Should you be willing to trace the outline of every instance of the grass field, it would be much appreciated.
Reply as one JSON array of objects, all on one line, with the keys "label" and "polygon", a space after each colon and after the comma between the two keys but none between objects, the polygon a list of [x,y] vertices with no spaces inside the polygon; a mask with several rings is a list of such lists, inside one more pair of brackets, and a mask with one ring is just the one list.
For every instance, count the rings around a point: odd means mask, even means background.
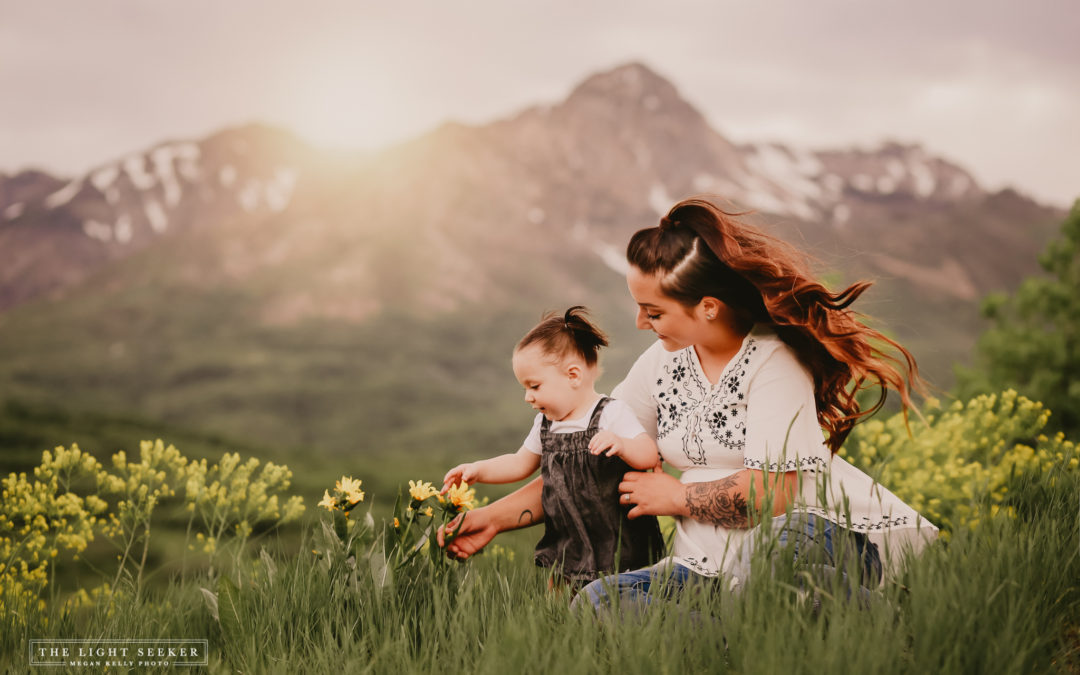
[{"label": "grass field", "polygon": [[211,673],[564,672],[676,673],[680,672],[1067,673],[1080,671],[1080,475],[1058,465],[1012,482],[1013,516],[1003,511],[953,532],[908,563],[902,574],[876,593],[868,606],[846,600],[831,587],[816,587],[811,578],[793,576],[780,564],[774,574],[761,574],[737,594],[721,586],[659,602],[642,611],[626,606],[600,616],[570,610],[567,594],[548,591],[543,573],[532,565],[530,552],[539,530],[503,534],[487,553],[441,572],[424,555],[389,573],[379,516],[372,535],[341,556],[331,556],[316,516],[284,539],[273,533],[250,545],[240,565],[209,574],[204,566],[182,576],[174,569],[136,598],[132,587],[121,581],[117,595],[63,605],[61,593],[40,607],[4,616],[0,640],[0,670],[27,671],[29,638],[133,639],[172,638],[206,639]]}]

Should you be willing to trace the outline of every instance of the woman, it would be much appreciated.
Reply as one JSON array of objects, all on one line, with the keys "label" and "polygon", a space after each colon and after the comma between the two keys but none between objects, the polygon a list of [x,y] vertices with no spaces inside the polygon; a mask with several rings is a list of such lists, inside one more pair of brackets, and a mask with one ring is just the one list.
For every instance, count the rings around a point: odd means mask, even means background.
[{"label": "woman", "polygon": [[[903,551],[920,548],[936,535],[936,528],[867,476],[835,455],[856,422],[881,408],[888,388],[897,392],[905,408],[911,407],[909,384],[919,382],[914,360],[906,350],[860,321],[849,307],[870,284],[859,282],[834,295],[811,277],[801,256],[788,245],[749,226],[705,199],[688,199],[674,206],[658,226],[636,232],[628,246],[628,287],[638,306],[637,327],[657,333],[658,341],[641,356],[612,395],[628,403],[657,442],[663,459],[682,472],[680,479],[658,472],[628,472],[618,489],[629,516],[668,515],[677,519],[672,555],[653,568],[602,579],[585,588],[583,595],[599,606],[612,586],[624,594],[648,595],[650,583],[660,576],[678,585],[698,577],[728,576],[737,581],[748,573],[754,515],[764,507],[775,517],[771,525],[783,540],[793,533],[797,542],[812,542],[826,565],[838,565],[849,552],[855,555],[860,581],[871,586],[881,577],[880,554],[892,566]],[[496,533],[542,520],[539,480],[504,498],[467,516],[458,536],[447,545],[449,553],[463,559],[481,549]],[[878,388],[880,396],[868,410],[861,410],[856,394],[866,388]],[[899,360],[880,351],[879,346],[889,346],[902,356]]]}]

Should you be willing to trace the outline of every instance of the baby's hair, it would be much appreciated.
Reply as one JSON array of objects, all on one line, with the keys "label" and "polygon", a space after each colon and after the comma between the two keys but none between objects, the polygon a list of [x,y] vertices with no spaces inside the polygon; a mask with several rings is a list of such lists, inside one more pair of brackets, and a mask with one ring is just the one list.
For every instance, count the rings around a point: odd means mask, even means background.
[{"label": "baby's hair", "polygon": [[519,351],[527,346],[538,344],[545,354],[563,358],[571,354],[576,354],[583,358],[587,365],[593,366],[597,363],[599,349],[608,345],[607,336],[588,319],[588,310],[582,306],[572,306],[562,316],[554,312],[545,313],[540,322],[525,335],[516,346],[515,351]]}]

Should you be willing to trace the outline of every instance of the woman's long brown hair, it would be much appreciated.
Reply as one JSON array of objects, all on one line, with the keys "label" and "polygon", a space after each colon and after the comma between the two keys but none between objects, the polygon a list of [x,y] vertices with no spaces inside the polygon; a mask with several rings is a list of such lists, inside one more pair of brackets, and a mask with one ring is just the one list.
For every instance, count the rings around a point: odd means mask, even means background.
[{"label": "woman's long brown hair", "polygon": [[[692,198],[677,203],[656,227],[640,230],[631,239],[627,251],[628,262],[647,274],[659,274],[661,291],[687,307],[694,307],[703,297],[716,297],[748,322],[771,324],[780,338],[791,347],[813,376],[818,421],[828,434],[827,443],[833,453],[839,450],[856,422],[882,408],[889,388],[898,392],[905,410],[912,408],[911,389],[923,389],[913,356],[902,346],[866,324],[849,306],[872,284],[862,280],[834,294],[812,276],[805,256],[788,244],[739,220],[737,213],[728,213],[705,198]],[[863,411],[856,397],[861,390],[879,388],[879,397],[871,408]]]}]

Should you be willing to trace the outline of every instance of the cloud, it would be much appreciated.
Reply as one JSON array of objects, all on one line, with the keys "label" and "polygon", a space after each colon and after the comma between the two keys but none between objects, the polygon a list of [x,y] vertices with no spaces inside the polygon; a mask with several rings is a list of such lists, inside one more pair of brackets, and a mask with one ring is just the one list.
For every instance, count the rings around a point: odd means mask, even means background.
[{"label": "cloud", "polygon": [[740,140],[774,138],[812,147],[875,143],[888,136],[918,142],[963,164],[992,185],[1011,183],[1059,204],[1071,200],[1067,176],[1080,147],[1073,120],[1080,119],[1080,43],[1070,31],[1080,12],[1070,0],[912,2],[679,0],[661,6],[642,0],[528,3],[476,0],[466,3],[423,2],[404,5],[317,0],[301,4],[245,0],[148,3],[137,0],[26,2],[0,0],[0,63],[21,65],[0,70],[0,168],[8,170],[36,164],[72,173],[165,138],[202,135],[223,126],[258,119],[298,127],[327,141],[338,133],[353,143],[372,145],[419,133],[449,118],[478,123],[506,116],[531,104],[558,100],[589,73],[637,59],[668,76],[720,131]]}]

